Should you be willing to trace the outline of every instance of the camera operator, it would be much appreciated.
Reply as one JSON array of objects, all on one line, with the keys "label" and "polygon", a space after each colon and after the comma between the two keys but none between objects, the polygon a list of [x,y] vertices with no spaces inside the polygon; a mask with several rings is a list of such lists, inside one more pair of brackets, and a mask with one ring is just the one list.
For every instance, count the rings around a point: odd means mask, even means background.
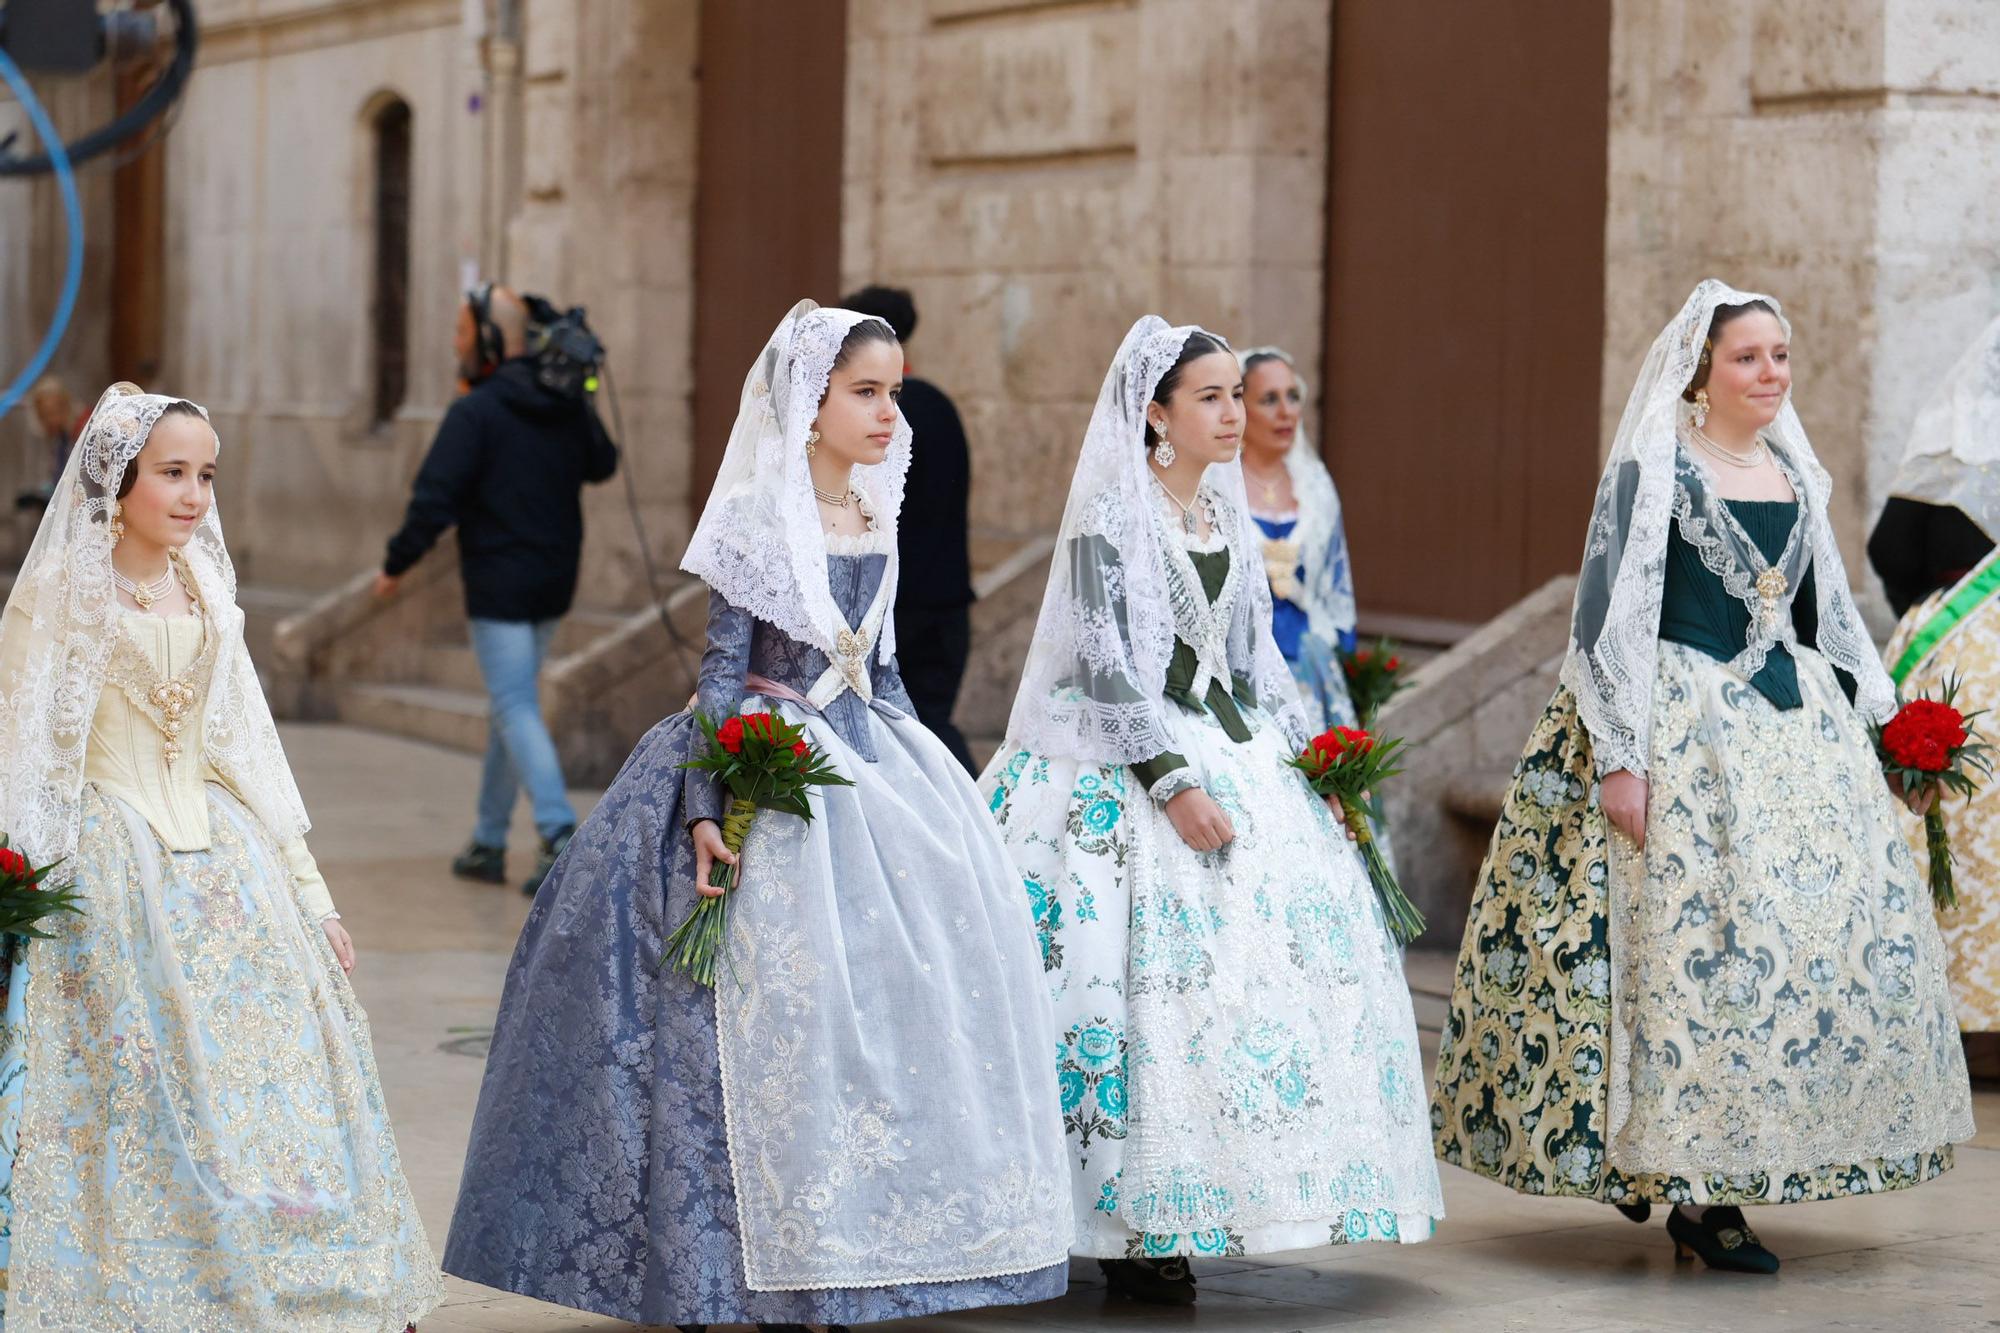
[{"label": "camera operator", "polygon": [[459,311],[454,346],[468,390],[449,408],[417,477],[403,526],[391,539],[374,592],[385,598],[446,529],[456,524],[469,632],[489,696],[489,732],[475,827],[469,846],[451,863],[454,875],[491,883],[505,882],[505,843],[517,789],[526,788],[540,840],[539,858],[523,892],[534,893],[576,827],[556,749],[540,710],[537,679],[560,618],[570,609],[576,586],[583,533],[581,487],[613,476],[618,454],[586,396],[549,387],[538,377],[536,356],[528,354],[529,310],[522,297],[508,288],[488,285],[471,293]]}]

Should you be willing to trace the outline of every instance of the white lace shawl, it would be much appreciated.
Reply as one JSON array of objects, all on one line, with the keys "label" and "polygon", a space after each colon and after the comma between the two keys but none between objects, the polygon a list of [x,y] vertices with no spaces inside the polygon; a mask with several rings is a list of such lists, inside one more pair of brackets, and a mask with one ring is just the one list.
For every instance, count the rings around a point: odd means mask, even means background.
[{"label": "white lace shawl", "polygon": [[[1080,452],[1034,637],[1008,725],[1011,742],[1043,754],[1102,764],[1140,764],[1175,749],[1164,680],[1177,633],[1162,512],[1147,462],[1144,408],[1197,326],[1174,327],[1150,314],[1129,329],[1104,380]],[[1228,634],[1229,669],[1249,680],[1261,704],[1301,748],[1308,732],[1291,677],[1271,633],[1271,594],[1264,578],[1241,578]],[[1203,481],[1223,514],[1234,565],[1243,571],[1262,570],[1257,528],[1251,519],[1239,461],[1210,467]]]},{"label": "white lace shawl", "polygon": [[[105,679],[119,612],[112,580],[110,514],[120,480],[171,400],[120,382],[105,391],[70,456],[0,618],[0,831],[36,863],[69,857],[76,848],[86,745]],[[303,835],[310,825],[244,640],[235,573],[224,542],[218,509],[213,504],[183,553],[220,644],[202,730],[202,757],[222,776],[282,845]]]},{"label": "white lace shawl", "polygon": [[[835,660],[841,633],[850,629],[830,590],[825,544],[806,457],[806,436],[817,416],[839,349],[854,325],[869,317],[801,300],[773,331],[745,379],[736,419],[716,481],[680,566],[736,606]],[[911,456],[911,429],[900,415],[884,462],[853,469],[852,481],[863,493],[878,526],[886,532],[890,557],[883,576],[883,598],[893,607],[899,571],[894,539]],[[886,617],[875,647],[881,661],[889,663],[895,652],[894,617]]]},{"label": "white lace shawl", "polygon": [[1904,498],[1957,507],[1992,539],[2000,540],[2000,319],[1995,319],[1956,362],[1943,383],[1919,412],[1890,494]]},{"label": "white lace shawl", "polygon": [[1806,569],[1813,571],[1817,594],[1819,652],[1857,680],[1856,708],[1866,719],[1884,719],[1894,708],[1894,691],[1858,613],[1827,514],[1830,482],[1789,399],[1764,434],[1798,492],[1799,524],[1777,569],[1785,581],[1781,594],[1768,600],[1757,585],[1770,563],[1716,494],[1713,471],[1682,442],[1688,413],[1681,395],[1694,376],[1715,308],[1761,300],[1780,313],[1776,299],[1704,279],[1653,343],[1625,409],[1594,503],[1562,679],[1575,696],[1601,774],[1623,769],[1644,776],[1649,764],[1653,692],[1670,522],[1750,612],[1750,633],[1729,666],[1747,677],[1761,669],[1771,645],[1796,642],[1790,608]]}]

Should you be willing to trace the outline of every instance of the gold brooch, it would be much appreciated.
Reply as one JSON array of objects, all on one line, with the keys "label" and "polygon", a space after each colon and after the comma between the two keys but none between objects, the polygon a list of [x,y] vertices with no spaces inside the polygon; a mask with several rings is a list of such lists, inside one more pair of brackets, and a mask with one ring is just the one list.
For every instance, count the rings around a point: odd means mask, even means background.
[{"label": "gold brooch", "polygon": [[1775,567],[1768,567],[1758,575],[1755,586],[1761,598],[1767,602],[1774,602],[1788,591],[1788,581],[1782,571]]},{"label": "gold brooch", "polygon": [[148,698],[160,711],[163,717],[164,755],[170,765],[178,762],[182,755],[179,738],[189,711],[197,700],[193,688],[181,680],[168,680],[155,685],[149,692]]}]

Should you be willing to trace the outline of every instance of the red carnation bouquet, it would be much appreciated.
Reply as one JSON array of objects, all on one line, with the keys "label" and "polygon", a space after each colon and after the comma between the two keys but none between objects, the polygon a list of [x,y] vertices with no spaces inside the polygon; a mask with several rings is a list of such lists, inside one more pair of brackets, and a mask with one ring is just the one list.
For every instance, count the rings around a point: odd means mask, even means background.
[{"label": "red carnation bouquet", "polygon": [[39,923],[57,912],[81,913],[81,900],[70,885],[48,885],[47,880],[58,862],[35,868],[20,851],[12,847],[4,834],[0,834],[0,933],[35,938],[49,938]]},{"label": "red carnation bouquet", "polygon": [[1337,799],[1381,902],[1392,934],[1404,946],[1416,939],[1425,928],[1425,920],[1401,890],[1371,832],[1364,803],[1367,794],[1401,771],[1395,760],[1404,743],[1401,738],[1377,738],[1367,731],[1337,726],[1311,740],[1305,750],[1289,763],[1302,772],[1317,795]]},{"label": "red carnation bouquet", "polygon": [[1371,726],[1379,710],[1396,694],[1408,687],[1403,662],[1391,640],[1382,637],[1372,646],[1361,646],[1351,650],[1341,650],[1339,654],[1342,669],[1357,716],[1364,727]]},{"label": "red carnation bouquet", "polygon": [[1954,705],[1961,681],[1948,674],[1942,684],[1942,699],[1919,697],[1904,704],[1891,720],[1873,731],[1877,750],[1890,777],[1905,792],[1916,792],[1929,785],[1941,790],[1924,816],[1929,869],[1929,884],[1938,909],[1957,907],[1950,846],[1940,807],[1944,790],[1970,797],[1977,788],[1971,774],[1992,775],[1989,749],[1970,724],[1983,712],[1961,713]]},{"label": "red carnation bouquet", "polygon": [[[696,720],[708,741],[707,751],[681,766],[710,772],[732,797],[721,826],[724,846],[733,854],[740,854],[758,810],[772,809],[810,821],[814,816],[807,798],[808,787],[853,784],[835,772],[822,748],[804,739],[804,728],[768,711],[730,717],[719,726],[697,712]],[[714,985],[716,960],[724,954],[728,894],[701,897],[690,914],[667,940],[665,961],[701,985]],[[737,878],[737,867],[717,859],[709,874],[709,885],[733,891]]]}]

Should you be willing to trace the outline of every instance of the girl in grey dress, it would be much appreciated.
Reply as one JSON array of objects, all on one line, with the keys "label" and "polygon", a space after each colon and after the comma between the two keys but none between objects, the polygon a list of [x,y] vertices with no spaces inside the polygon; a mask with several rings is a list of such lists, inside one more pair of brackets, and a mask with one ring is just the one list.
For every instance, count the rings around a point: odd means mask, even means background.
[{"label": "girl in grey dress", "polygon": [[1021,885],[976,790],[946,749],[916,721],[894,666],[895,523],[911,440],[895,403],[903,359],[886,325],[803,302],[778,326],[750,374],[723,467],[683,564],[712,590],[697,709],[712,719],[768,709],[801,724],[852,785],[814,789],[815,819],[760,812],[741,853],[728,923],[728,957],[712,990],[660,965],[665,938],[690,911],[722,846],[716,823],[726,799],[706,775],[681,768],[704,742],[692,712],[665,719],[643,740],[540,890],[509,971],[445,1259],[446,1271],[477,1282],[643,1323],[853,1323],[1050,1298],[1064,1292],[1073,1233],[1046,987]]}]

